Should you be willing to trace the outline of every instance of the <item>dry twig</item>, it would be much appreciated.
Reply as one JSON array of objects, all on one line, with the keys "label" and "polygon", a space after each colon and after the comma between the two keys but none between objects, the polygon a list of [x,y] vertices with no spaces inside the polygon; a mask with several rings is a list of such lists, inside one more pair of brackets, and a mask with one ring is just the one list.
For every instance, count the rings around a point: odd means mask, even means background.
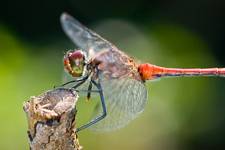
[{"label": "dry twig", "polygon": [[75,122],[76,110],[75,106],[78,98],[78,94],[68,89],[59,88],[61,89],[55,89],[44,93],[36,97],[31,97],[29,101],[24,103],[23,109],[26,113],[28,122],[28,132],[30,148],[32,150],[79,150],[82,148],[79,144],[77,136],[75,132]]}]

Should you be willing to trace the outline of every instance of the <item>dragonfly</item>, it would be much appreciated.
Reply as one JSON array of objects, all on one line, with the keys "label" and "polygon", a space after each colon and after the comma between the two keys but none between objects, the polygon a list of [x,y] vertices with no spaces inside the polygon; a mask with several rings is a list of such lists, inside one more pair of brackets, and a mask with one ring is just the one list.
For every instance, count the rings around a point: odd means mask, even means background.
[{"label": "dragonfly", "polygon": [[98,113],[91,121],[77,129],[77,132],[86,128],[90,128],[96,131],[109,131],[121,128],[125,126],[143,112],[148,98],[148,92],[144,82],[149,80],[153,80],[166,77],[212,76],[225,77],[225,68],[167,68],[148,63],[139,64],[134,59],[126,54],[111,43],[93,31],[89,29],[67,13],[63,13],[60,19],[63,30],[66,34],[79,49],[69,50],[64,56],[63,62],[66,72],[74,79],[65,83],[62,86],[73,84],[72,88],[76,89],[85,83],[88,83],[87,89],[83,91],[87,94],[87,98],[90,99],[92,93],[98,93],[100,98],[99,104],[96,109]]}]

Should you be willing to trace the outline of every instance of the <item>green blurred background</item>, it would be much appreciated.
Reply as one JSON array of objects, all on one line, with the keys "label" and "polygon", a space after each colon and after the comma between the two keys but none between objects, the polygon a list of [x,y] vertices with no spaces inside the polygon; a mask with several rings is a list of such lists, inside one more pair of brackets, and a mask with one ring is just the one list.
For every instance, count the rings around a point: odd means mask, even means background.
[{"label": "green blurred background", "polygon": [[[42,0],[36,1],[23,0],[17,1],[0,1],[0,119],[0,150],[29,149],[26,131],[27,127],[26,117],[22,109],[22,103],[31,97],[62,83],[62,75],[63,71],[62,58],[65,51],[75,47],[62,31],[59,21],[60,14],[65,11],[69,13],[86,25],[111,41],[121,49],[142,62],[148,62],[167,67],[225,67],[225,61],[225,3],[221,0],[173,0],[169,1],[159,0],[117,1],[108,1],[98,0],[92,1],[82,0],[46,1]],[[171,78],[163,79],[157,82],[146,82],[149,93],[149,99],[145,111],[125,128],[114,132],[97,134],[87,130],[79,133],[80,142],[84,149],[113,150],[113,149],[172,150],[225,149],[225,78],[203,77],[205,78]],[[91,102],[87,103],[81,97],[78,109],[78,117],[81,123],[87,121],[89,117],[88,109],[93,107]]]}]

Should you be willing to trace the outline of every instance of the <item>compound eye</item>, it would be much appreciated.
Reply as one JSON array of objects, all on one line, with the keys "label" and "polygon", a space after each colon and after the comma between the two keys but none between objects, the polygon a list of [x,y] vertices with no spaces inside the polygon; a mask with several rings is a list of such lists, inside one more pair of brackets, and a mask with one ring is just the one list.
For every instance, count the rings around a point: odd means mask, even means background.
[{"label": "compound eye", "polygon": [[85,61],[84,58],[84,54],[81,50],[77,50],[75,51],[68,51],[65,57],[64,58],[64,65],[66,70],[74,77],[79,77],[83,75],[85,63],[83,62]]},{"label": "compound eye", "polygon": [[84,53],[80,50],[75,50],[77,51],[72,52],[69,57],[74,60],[79,59],[84,59]]}]

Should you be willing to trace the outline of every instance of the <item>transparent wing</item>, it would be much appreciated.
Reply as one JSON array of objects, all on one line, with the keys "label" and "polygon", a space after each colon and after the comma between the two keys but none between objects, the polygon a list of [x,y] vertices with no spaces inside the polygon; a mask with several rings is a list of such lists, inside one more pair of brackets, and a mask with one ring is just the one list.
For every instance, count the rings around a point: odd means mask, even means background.
[{"label": "transparent wing", "polygon": [[[127,124],[132,120],[138,116],[143,111],[146,104],[147,98],[147,91],[145,85],[141,82],[137,80],[130,78],[124,78],[122,79],[110,79],[112,80],[103,79],[101,82],[105,99],[105,101],[107,109],[107,117],[102,120],[94,125],[90,127],[91,130],[103,132],[113,130],[124,127]],[[101,105],[97,104],[96,111],[94,116],[99,115],[102,111]]]},{"label": "transparent wing", "polygon": [[61,16],[60,20],[64,31],[71,40],[72,40],[74,44],[80,48],[88,53],[88,57],[90,58],[94,54],[97,52],[104,50],[117,49],[116,47],[96,33],[84,26],[78,21],[71,16],[66,13],[63,13]]}]

